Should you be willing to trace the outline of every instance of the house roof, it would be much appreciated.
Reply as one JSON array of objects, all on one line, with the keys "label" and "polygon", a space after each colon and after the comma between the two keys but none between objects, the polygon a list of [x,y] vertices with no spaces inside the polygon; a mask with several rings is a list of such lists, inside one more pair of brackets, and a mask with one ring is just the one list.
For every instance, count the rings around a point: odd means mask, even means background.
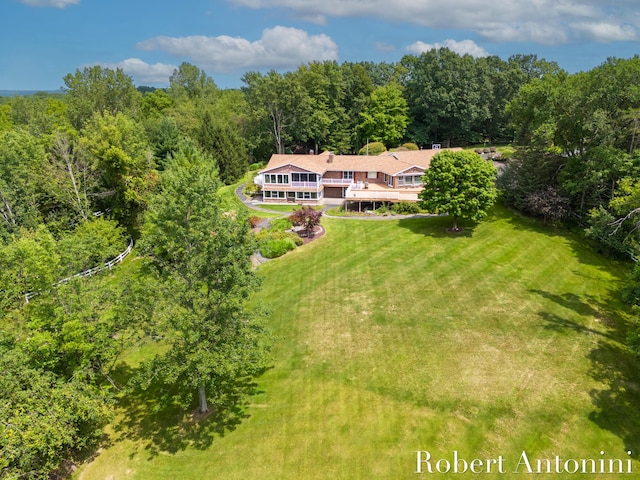
[{"label": "house roof", "polygon": [[[334,155],[328,152],[316,155],[284,154],[274,154],[265,168],[258,173],[266,173],[274,169],[289,165],[296,166],[323,175],[328,171],[344,171],[365,172],[374,171],[394,175],[415,167],[427,169],[433,156],[442,150],[423,150],[388,152],[375,156],[357,155]],[[461,150],[458,148],[450,150]]]}]

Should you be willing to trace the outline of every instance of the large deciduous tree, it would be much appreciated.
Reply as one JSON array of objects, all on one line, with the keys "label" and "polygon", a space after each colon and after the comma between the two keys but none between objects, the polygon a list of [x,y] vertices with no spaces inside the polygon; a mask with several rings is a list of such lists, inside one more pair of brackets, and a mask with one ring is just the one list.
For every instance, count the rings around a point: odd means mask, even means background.
[{"label": "large deciduous tree", "polygon": [[209,112],[205,112],[201,121],[200,127],[197,133],[197,138],[203,150],[212,156],[218,168],[220,179],[226,184],[231,184],[238,180],[248,169],[248,155],[245,143],[239,132],[231,125],[220,122],[215,122]]},{"label": "large deciduous tree", "polygon": [[308,93],[294,74],[290,73],[283,75],[271,70],[266,76],[256,72],[249,72],[242,78],[246,86],[242,88],[245,92],[254,127],[258,131],[268,132],[277,153],[283,154],[294,138],[299,137],[296,133],[304,129],[304,123],[311,113],[311,100]]},{"label": "large deciduous tree", "polygon": [[79,129],[96,113],[101,114],[106,112],[112,115],[120,113],[135,114],[139,109],[142,96],[136,89],[131,78],[120,69],[114,70],[97,66],[83,68],[82,73],[79,69],[73,74],[69,73],[64,77],[65,89],[68,93],[69,115],[74,126]]},{"label": "large deciduous tree", "polygon": [[40,141],[27,131],[19,129],[0,132],[0,238],[8,233],[15,233],[20,227],[35,228],[41,219],[41,205],[45,190],[43,173],[46,163],[45,151]]},{"label": "large deciduous tree", "polygon": [[362,120],[360,127],[362,133],[362,137],[369,140],[383,142],[387,148],[396,146],[403,137],[409,123],[407,102],[403,96],[401,87],[394,82],[389,85],[378,87],[371,93],[368,105],[360,114]]},{"label": "large deciduous tree", "polygon": [[422,144],[442,141],[448,145],[453,141],[470,142],[480,135],[482,126],[490,116],[491,88],[489,78],[470,55],[461,56],[445,48],[425,52],[418,57],[408,56],[401,61],[407,72],[405,84],[407,97],[413,119],[411,130],[413,140]]},{"label": "large deciduous tree", "polygon": [[124,225],[130,228],[137,226],[138,216],[144,208],[146,195],[153,186],[156,179],[151,148],[142,126],[129,117],[123,114],[112,115],[108,114],[98,115],[96,113],[83,131],[82,145],[85,149],[95,168],[100,173],[102,192],[94,194],[97,199],[106,199],[98,206],[112,208],[114,216]]},{"label": "large deciduous tree", "polygon": [[141,243],[158,272],[162,287],[162,296],[166,299],[164,315],[158,316],[158,329],[169,349],[144,366],[142,386],[147,385],[155,375],[176,395],[165,400],[180,401],[186,406],[193,400],[193,393],[198,392],[200,411],[205,412],[210,402],[221,403],[238,394],[238,384],[259,372],[266,364],[265,332],[245,305],[248,295],[258,287],[259,282],[251,267],[250,257],[255,247],[246,219],[236,217],[236,213],[227,210],[216,193],[220,184],[213,163],[192,145],[185,143],[168,164],[162,175],[160,192],[150,200]]},{"label": "large deciduous tree", "polygon": [[75,377],[61,378],[50,372],[36,366],[32,359],[21,350],[15,339],[0,333],[0,390],[2,394],[0,405],[0,470],[2,478],[25,478],[36,479],[53,478],[51,474],[77,453],[95,447],[102,434],[102,429],[110,418],[110,411],[100,390]]},{"label": "large deciduous tree", "polygon": [[420,194],[423,208],[433,213],[447,213],[453,217],[453,231],[459,231],[457,220],[461,218],[478,221],[485,217],[488,210],[493,204],[497,196],[497,190],[495,184],[495,179],[497,172],[491,162],[485,160],[474,152],[468,151],[452,151],[446,150],[434,156],[428,169],[423,177],[424,188]]}]

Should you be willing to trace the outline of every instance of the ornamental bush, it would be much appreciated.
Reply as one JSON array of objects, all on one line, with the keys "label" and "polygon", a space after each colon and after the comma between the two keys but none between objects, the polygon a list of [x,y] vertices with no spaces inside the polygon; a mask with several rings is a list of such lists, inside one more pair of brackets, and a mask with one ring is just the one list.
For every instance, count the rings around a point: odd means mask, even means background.
[{"label": "ornamental bush", "polygon": [[387,150],[384,144],[380,142],[371,142],[366,145],[359,150],[359,155],[379,155],[387,151]]},{"label": "ornamental bush", "polygon": [[391,210],[394,214],[416,214],[420,212],[420,209],[417,203],[405,201],[401,201],[392,205]]},{"label": "ornamental bush", "polygon": [[411,151],[415,150],[419,150],[419,148],[417,144],[413,143],[406,143],[401,146],[404,148]]},{"label": "ornamental bush", "polygon": [[289,251],[296,248],[296,245],[293,239],[286,237],[288,238],[278,238],[270,239],[260,244],[260,249],[259,249],[262,256],[266,258],[276,258],[283,255]]},{"label": "ornamental bush", "polygon": [[291,229],[292,225],[292,221],[288,218],[286,218],[282,217],[284,218],[279,218],[275,219],[270,222],[269,230],[278,231],[285,231]]}]

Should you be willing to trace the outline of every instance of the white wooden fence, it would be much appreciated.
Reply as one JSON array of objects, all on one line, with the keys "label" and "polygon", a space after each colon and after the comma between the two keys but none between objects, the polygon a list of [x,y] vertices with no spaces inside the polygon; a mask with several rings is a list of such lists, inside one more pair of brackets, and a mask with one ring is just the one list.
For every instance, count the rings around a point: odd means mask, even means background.
[{"label": "white wooden fence", "polygon": [[[104,265],[100,265],[63,279],[53,285],[54,289],[57,285],[65,284],[74,278],[81,277],[88,277],[107,269],[111,270],[114,265],[121,262],[131,251],[134,245],[133,239],[129,237],[129,243],[126,249],[116,257],[104,263]],[[25,299],[26,303],[35,296],[39,295],[40,292],[30,292],[25,294]]]}]

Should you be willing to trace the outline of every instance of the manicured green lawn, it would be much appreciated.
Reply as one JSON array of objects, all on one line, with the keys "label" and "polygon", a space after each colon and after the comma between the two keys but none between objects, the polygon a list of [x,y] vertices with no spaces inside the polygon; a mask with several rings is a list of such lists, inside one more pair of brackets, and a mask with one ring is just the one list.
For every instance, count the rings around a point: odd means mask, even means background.
[{"label": "manicured green lawn", "polygon": [[[252,302],[269,306],[272,312],[269,323],[278,340],[273,353],[273,367],[258,380],[260,393],[253,397],[245,419],[217,434],[215,421],[176,425],[175,418],[161,418],[155,428],[147,426],[148,436],[131,433],[143,409],[135,401],[111,430],[112,443],[75,475],[82,479],[397,479],[422,478],[416,472],[416,450],[429,451],[434,458],[452,459],[454,449],[464,459],[503,457],[507,472],[501,478],[528,478],[523,469],[512,474],[523,449],[530,459],[562,458],[627,459],[626,449],[632,451],[634,473],[640,470],[636,457],[640,447],[639,387],[636,362],[626,356],[620,343],[627,314],[615,293],[626,272],[623,265],[613,264],[582,246],[574,237],[546,228],[497,208],[488,220],[455,236],[445,233],[449,218],[366,221],[324,218],[327,235],[259,268],[264,287]],[[431,478],[472,478],[467,474],[435,474]],[[616,478],[611,475],[586,475],[590,478]]]}]

